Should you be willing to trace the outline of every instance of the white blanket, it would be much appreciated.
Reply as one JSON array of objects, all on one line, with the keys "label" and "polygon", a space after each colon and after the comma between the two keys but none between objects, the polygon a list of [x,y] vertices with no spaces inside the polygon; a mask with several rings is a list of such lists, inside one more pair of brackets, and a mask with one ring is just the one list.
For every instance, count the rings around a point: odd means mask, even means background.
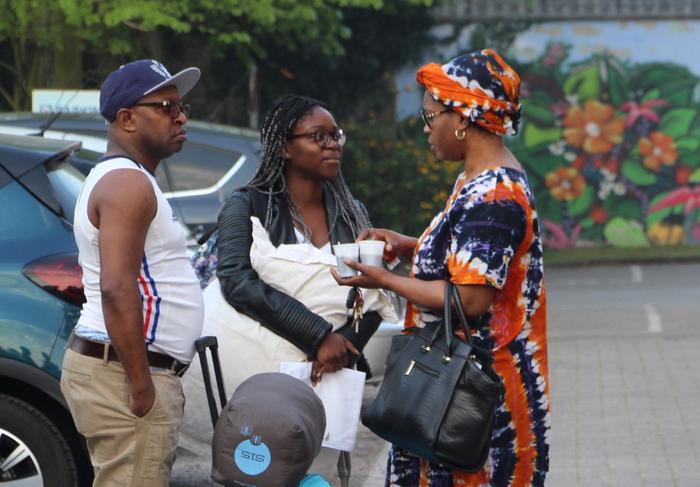
[{"label": "white blanket", "polygon": [[[252,266],[262,280],[271,286],[295,298],[326,320],[336,329],[342,326],[347,321],[346,299],[350,288],[336,284],[329,270],[336,265],[336,257],[309,244],[284,244],[276,247],[272,244],[266,231],[258,219],[251,216],[253,242],[250,253]],[[304,352],[252,319],[240,313],[227,303],[221,292],[218,279],[214,279],[203,292],[205,309],[203,335],[217,335],[226,392],[231,396],[240,383],[252,375],[263,372],[279,372],[281,362],[301,362],[307,359]],[[186,400],[185,414],[181,430],[181,443],[192,449],[208,448],[212,431],[198,357],[194,358],[192,366],[183,378]],[[390,299],[382,290],[363,290],[364,311],[377,311],[385,320],[394,322],[398,320]]]}]

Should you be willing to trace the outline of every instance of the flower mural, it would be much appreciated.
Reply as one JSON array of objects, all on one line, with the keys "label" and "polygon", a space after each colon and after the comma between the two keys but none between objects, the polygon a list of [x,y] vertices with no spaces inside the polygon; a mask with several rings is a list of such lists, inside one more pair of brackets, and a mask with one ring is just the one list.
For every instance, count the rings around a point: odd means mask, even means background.
[{"label": "flower mural", "polygon": [[554,198],[564,201],[569,201],[579,197],[582,193],[585,186],[585,180],[574,167],[560,167],[548,174],[545,179],[546,184]]},{"label": "flower mural", "polygon": [[578,106],[572,106],[568,111],[563,122],[565,127],[564,136],[567,143],[573,147],[582,148],[586,153],[596,154],[607,153],[617,144],[621,143],[625,125],[624,117],[616,116],[613,107],[595,100],[587,100],[583,109]]},{"label": "flower mural", "polygon": [[678,155],[673,138],[660,132],[652,132],[649,137],[642,137],[639,141],[639,153],[644,156],[643,165],[647,168],[658,173],[662,164],[667,165],[672,165],[676,162]]},{"label": "flower mural", "polygon": [[633,63],[621,60],[609,52],[598,53],[574,64],[566,62],[572,46],[550,42],[540,58],[518,67],[529,94],[523,97],[524,123],[521,132],[509,146],[528,168],[545,234],[545,245],[555,248],[601,245],[624,247],[634,246],[700,244],[700,79],[683,66],[670,63]]}]

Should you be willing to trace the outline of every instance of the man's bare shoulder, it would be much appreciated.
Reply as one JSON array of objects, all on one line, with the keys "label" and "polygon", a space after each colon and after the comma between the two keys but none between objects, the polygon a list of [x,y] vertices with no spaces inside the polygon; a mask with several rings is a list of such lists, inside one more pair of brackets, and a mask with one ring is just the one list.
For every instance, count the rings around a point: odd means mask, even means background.
[{"label": "man's bare shoulder", "polygon": [[148,222],[156,215],[157,203],[155,194],[152,184],[147,175],[135,167],[134,169],[128,168],[115,169],[102,176],[93,189],[88,202],[88,214],[93,225],[99,228],[102,220],[109,215],[114,215],[119,221],[145,218]]}]

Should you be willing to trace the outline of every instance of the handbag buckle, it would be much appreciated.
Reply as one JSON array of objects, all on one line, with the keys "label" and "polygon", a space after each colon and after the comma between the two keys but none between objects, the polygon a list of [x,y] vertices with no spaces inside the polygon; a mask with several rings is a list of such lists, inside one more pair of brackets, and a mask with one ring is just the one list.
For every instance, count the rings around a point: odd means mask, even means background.
[{"label": "handbag buckle", "polygon": [[474,364],[477,368],[481,370],[483,367],[476,355],[472,354],[470,355],[470,359]]},{"label": "handbag buckle", "polygon": [[406,376],[410,375],[411,372],[415,364],[415,361],[413,360],[412,359],[405,373]]},{"label": "handbag buckle", "polygon": [[451,361],[451,357],[448,355],[444,355],[442,358],[442,362],[445,364],[447,364]]},{"label": "handbag buckle", "polygon": [[429,352],[431,350],[431,346],[426,344],[425,344],[421,346],[421,351],[425,353]]}]

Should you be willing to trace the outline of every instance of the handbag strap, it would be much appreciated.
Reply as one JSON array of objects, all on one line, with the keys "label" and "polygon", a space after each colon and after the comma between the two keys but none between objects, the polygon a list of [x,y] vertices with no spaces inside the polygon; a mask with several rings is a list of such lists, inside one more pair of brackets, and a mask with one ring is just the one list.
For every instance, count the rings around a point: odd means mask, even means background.
[{"label": "handbag strap", "polygon": [[445,289],[444,300],[443,327],[436,327],[430,340],[430,347],[438,338],[440,333],[444,331],[446,340],[447,350],[447,355],[451,356],[454,349],[453,342],[452,311],[452,304],[454,304],[458,317],[461,326],[464,331],[466,341],[471,346],[473,346],[467,318],[462,307],[461,300],[457,287],[449,280]]},{"label": "handbag strap", "polygon": [[[452,282],[448,282],[447,290],[446,293],[450,293],[457,312],[460,323],[465,335],[467,341],[471,346],[472,344],[470,329],[469,323],[464,312],[459,293],[456,284],[455,286]],[[447,301],[447,295],[446,298]],[[451,328],[451,322],[450,325]]]},{"label": "handbag strap", "polygon": [[[446,338],[447,352],[446,358],[448,361],[454,350],[453,338],[452,315],[452,304],[454,304],[458,317],[461,326],[464,331],[466,340],[469,345],[473,347],[468,321],[463,310],[460,297],[457,288],[453,283],[448,281],[445,291],[444,316],[443,325]],[[440,329],[438,328],[432,339],[436,339]]]}]

